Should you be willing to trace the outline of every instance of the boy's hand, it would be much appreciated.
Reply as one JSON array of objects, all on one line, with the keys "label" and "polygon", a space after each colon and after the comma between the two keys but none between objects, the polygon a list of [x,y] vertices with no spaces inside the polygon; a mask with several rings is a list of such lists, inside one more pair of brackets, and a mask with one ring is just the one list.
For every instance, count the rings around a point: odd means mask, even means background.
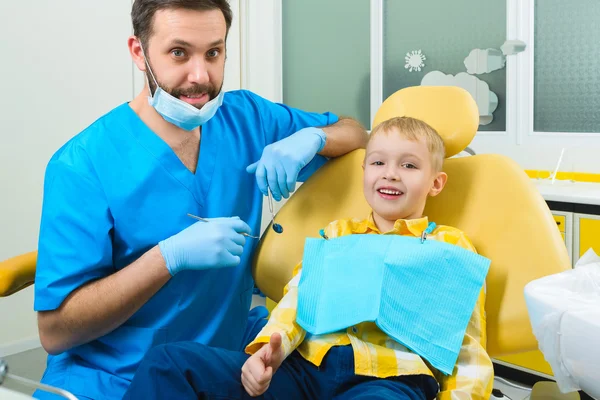
[{"label": "boy's hand", "polygon": [[270,342],[266,344],[246,361],[242,368],[242,372],[241,381],[246,391],[250,396],[254,397],[262,395],[268,388],[270,384],[273,375],[284,360],[284,353],[282,347],[282,339],[280,333],[273,333],[270,338]]}]

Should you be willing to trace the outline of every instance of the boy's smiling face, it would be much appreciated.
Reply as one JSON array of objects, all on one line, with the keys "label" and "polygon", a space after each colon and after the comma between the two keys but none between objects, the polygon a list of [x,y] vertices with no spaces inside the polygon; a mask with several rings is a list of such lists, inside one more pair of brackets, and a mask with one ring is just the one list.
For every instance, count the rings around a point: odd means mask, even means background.
[{"label": "boy's smiling face", "polygon": [[364,166],[364,193],[367,201],[373,210],[374,222],[383,233],[392,229],[395,221],[399,219],[412,219],[422,217],[423,210],[428,196],[435,196],[442,190],[447,178],[445,173],[436,170],[425,139],[411,140],[404,137],[396,130],[379,132],[371,138],[367,146]]}]

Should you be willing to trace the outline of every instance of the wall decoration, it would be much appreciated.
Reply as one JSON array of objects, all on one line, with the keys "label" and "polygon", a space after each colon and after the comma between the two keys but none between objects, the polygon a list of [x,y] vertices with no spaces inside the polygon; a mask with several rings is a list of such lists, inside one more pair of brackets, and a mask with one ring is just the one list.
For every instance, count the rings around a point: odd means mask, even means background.
[{"label": "wall decoration", "polygon": [[501,50],[503,54],[507,56],[510,55],[514,55],[524,51],[526,48],[526,43],[522,41],[518,40],[508,40],[504,42],[505,43],[501,46]]},{"label": "wall decoration", "polygon": [[425,75],[421,82],[421,86],[458,86],[468,91],[475,100],[479,109],[480,121],[480,125],[486,125],[491,123],[493,119],[493,113],[496,109],[498,105],[498,98],[496,94],[489,89],[489,85],[475,76],[469,74],[464,72],[459,73],[455,76],[450,74],[445,74],[440,71],[432,71]]},{"label": "wall decoration", "polygon": [[480,74],[489,73],[493,71],[501,69],[505,67],[505,57],[501,51],[493,48],[489,48],[487,49],[473,49],[465,59],[464,64],[469,74]]},{"label": "wall decoration", "polygon": [[426,60],[426,56],[422,52],[420,49],[419,50],[415,50],[406,54],[405,59],[406,63],[404,67],[410,71],[408,72],[418,71],[420,72],[423,67],[425,67],[424,61]]}]

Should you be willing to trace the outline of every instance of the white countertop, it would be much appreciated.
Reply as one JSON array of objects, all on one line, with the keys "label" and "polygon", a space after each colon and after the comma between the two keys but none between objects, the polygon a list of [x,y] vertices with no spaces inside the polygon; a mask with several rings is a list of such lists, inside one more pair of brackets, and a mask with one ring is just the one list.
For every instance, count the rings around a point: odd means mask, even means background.
[{"label": "white countertop", "polygon": [[537,179],[531,179],[542,195],[545,200],[552,201],[596,205],[600,205],[600,183],[575,182],[569,181],[564,181],[556,180],[553,185],[550,180],[546,179],[541,180]]}]

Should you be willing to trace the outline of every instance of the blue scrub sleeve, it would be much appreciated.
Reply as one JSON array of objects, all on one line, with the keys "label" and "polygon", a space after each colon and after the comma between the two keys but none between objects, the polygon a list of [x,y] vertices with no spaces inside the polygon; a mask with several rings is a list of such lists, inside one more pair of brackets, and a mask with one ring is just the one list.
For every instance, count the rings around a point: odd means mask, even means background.
[{"label": "blue scrub sleeve", "polygon": [[113,224],[106,198],[98,180],[90,169],[82,169],[58,160],[51,160],[46,170],[35,282],[35,291],[34,308],[37,312],[57,309],[71,292],[88,282],[104,277],[114,272],[112,257],[112,242],[110,236]]},{"label": "blue scrub sleeve", "polygon": [[[252,92],[252,98],[258,109],[265,136],[265,146],[283,139],[306,127],[324,127],[335,123],[339,120],[338,116],[330,112],[322,113],[323,114],[303,111],[283,104],[272,102],[257,95]],[[327,158],[317,154],[310,163],[301,170],[297,180],[302,182],[307,179],[318,169],[327,162]]]}]

